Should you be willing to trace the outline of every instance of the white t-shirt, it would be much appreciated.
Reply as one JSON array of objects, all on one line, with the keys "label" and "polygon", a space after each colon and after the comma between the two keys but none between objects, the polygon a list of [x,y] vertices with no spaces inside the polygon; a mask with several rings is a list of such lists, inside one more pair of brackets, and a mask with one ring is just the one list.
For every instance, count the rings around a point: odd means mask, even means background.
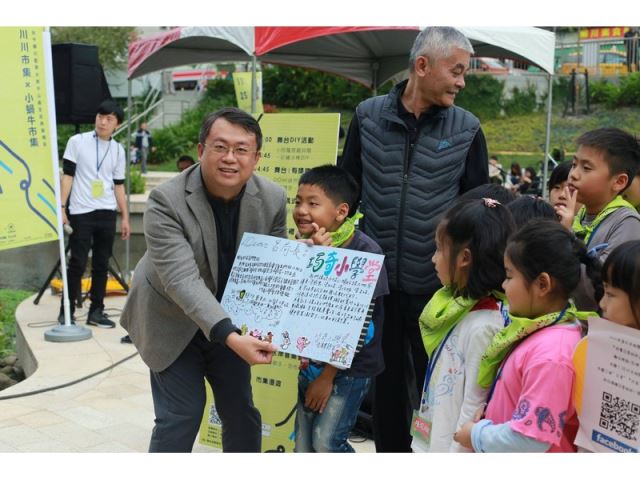
[{"label": "white t-shirt", "polygon": [[[125,180],[125,154],[122,145],[113,139],[106,141],[97,137],[96,132],[92,131],[74,135],[68,141],[63,158],[76,164],[75,174],[69,202],[70,213],[75,215],[90,212],[96,210],[116,210],[117,206],[114,190],[114,180]],[[97,181],[101,182],[102,190],[93,183]]]},{"label": "white t-shirt", "polygon": [[453,440],[453,435],[463,424],[472,419],[476,411],[486,400],[488,389],[482,388],[476,383],[481,357],[495,334],[503,327],[504,322],[499,310],[490,310],[482,309],[469,312],[453,330],[442,349],[430,381],[427,398],[421,398],[419,415],[424,421],[432,422],[430,444],[428,445],[417,437],[413,438],[411,446],[414,452],[466,452],[470,451]]}]

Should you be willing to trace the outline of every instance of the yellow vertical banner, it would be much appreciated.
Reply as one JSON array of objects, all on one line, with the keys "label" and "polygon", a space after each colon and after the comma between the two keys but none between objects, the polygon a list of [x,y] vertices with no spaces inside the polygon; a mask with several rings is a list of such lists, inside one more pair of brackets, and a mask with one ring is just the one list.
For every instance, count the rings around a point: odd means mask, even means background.
[{"label": "yellow vertical banner", "polygon": [[0,250],[35,244],[58,239],[56,189],[51,151],[56,139],[50,135],[49,120],[49,105],[47,95],[47,77],[53,73],[45,68],[45,47],[43,43],[43,27],[0,27],[0,63],[3,69],[0,78],[0,104],[3,110],[0,120]]},{"label": "yellow vertical banner", "polygon": [[338,141],[340,117],[339,113],[308,113],[296,114],[276,113],[260,115],[259,121],[263,135],[262,156],[257,168],[259,174],[276,182],[286,190],[288,206],[287,225],[289,237],[293,239],[295,231],[295,225],[292,218],[292,211],[295,201],[298,181],[302,173],[316,166],[336,163],[338,148]]},{"label": "yellow vertical banner", "polygon": [[[252,79],[252,72],[234,72],[232,75],[238,108],[250,113],[251,113],[251,105],[252,97],[251,93]],[[257,93],[256,100],[256,113],[260,114],[264,111],[262,99],[262,72],[256,72]]]},{"label": "yellow vertical banner", "polygon": [[[261,412],[262,426],[262,452],[292,452],[294,445],[295,408],[297,403],[297,378],[299,367],[299,360],[297,356],[282,352],[278,352],[274,355],[272,365],[258,365],[251,367],[252,377],[251,384],[255,407]],[[213,395],[209,384],[205,381],[207,400],[199,434],[199,443],[222,450],[222,430],[220,418],[215,406]]]}]

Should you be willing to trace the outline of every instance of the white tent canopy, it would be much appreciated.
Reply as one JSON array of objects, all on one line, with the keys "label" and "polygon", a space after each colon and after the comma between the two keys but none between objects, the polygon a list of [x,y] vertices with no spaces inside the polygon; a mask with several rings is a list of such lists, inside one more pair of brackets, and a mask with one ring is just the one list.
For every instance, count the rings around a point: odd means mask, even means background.
[{"label": "white tent canopy", "polygon": [[[129,78],[135,78],[150,72],[176,66],[197,63],[211,63],[229,61],[250,61],[254,55],[262,62],[301,66],[334,73],[361,83],[371,88],[376,88],[400,72],[408,68],[409,51],[421,27],[180,27],[163,34],[133,42],[129,48]],[[478,56],[504,57],[533,63],[550,74],[553,70],[555,36],[551,32],[533,27],[458,27],[471,41]]]},{"label": "white tent canopy", "polygon": [[[400,72],[407,70],[410,49],[421,27],[264,27],[256,32],[256,56],[263,62],[298,66],[331,72],[359,82],[371,88],[375,89]],[[555,35],[551,32],[535,27],[458,27],[472,42],[476,56],[504,57],[531,63],[549,73],[553,73]],[[271,35],[265,34],[264,30],[271,30]]]}]

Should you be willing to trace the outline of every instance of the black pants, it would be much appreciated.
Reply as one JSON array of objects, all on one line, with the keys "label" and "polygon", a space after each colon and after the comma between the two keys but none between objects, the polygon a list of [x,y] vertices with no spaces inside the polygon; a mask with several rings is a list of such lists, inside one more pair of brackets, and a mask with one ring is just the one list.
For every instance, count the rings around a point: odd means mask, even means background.
[{"label": "black pants", "polygon": [[75,304],[80,292],[81,280],[86,268],[89,251],[92,250],[91,285],[90,295],[91,301],[90,311],[103,308],[108,273],[109,261],[112,251],[115,234],[117,212],[110,210],[96,210],[85,214],[69,215],[69,220],[74,232],[69,236],[70,258],[67,273],[69,296],[72,314],[75,310]]},{"label": "black pants", "polygon": [[418,407],[426,369],[427,357],[422,342],[417,320],[430,297],[421,295],[411,295],[398,291],[392,291],[385,299],[385,315],[382,333],[382,346],[385,365],[385,371],[376,377],[374,386],[373,426],[375,443],[377,452],[410,452],[411,439],[410,430],[412,411]]},{"label": "black pants", "polygon": [[261,447],[261,417],[259,411],[254,407],[250,382],[250,366],[227,347],[216,343],[209,342],[200,329],[176,361],[166,369],[160,372],[151,372],[151,385],[155,415],[155,422],[149,448],[149,452],[190,452],[201,424],[206,398],[204,379],[208,381],[213,391],[216,408],[222,423],[222,443],[224,452],[259,452]]}]

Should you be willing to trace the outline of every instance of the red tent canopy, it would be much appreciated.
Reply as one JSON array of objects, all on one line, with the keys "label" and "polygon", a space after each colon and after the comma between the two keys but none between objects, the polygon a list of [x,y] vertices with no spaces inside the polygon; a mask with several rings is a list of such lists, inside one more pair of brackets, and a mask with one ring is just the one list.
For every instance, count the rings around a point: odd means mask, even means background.
[{"label": "red tent canopy", "polygon": [[320,37],[325,37],[331,35],[349,33],[372,31],[410,30],[415,32],[419,31],[419,27],[357,27],[256,27],[255,32],[255,52],[257,56],[261,56],[274,50],[295,43]]}]

